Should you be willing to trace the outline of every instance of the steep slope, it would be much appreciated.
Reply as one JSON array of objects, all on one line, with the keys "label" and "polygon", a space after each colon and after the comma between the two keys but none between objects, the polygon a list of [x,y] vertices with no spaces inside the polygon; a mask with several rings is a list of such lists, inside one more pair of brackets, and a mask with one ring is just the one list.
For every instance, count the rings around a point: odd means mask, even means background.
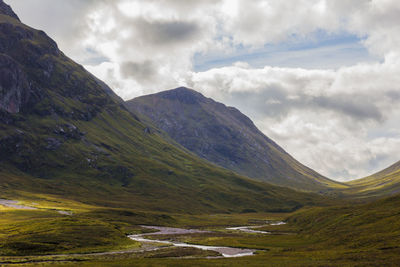
[{"label": "steep slope", "polygon": [[171,90],[136,98],[127,102],[128,109],[148,117],[158,127],[167,132],[172,139],[204,159],[249,177],[283,186],[309,191],[318,191],[344,186],[328,179],[298,162],[274,142],[257,129],[251,120],[236,109],[214,101],[193,90],[183,87]]},{"label": "steep slope", "polygon": [[361,197],[379,197],[392,195],[400,193],[400,161],[379,172],[370,176],[348,182],[349,188],[348,190],[345,190],[345,192]]},{"label": "steep slope", "polygon": [[27,193],[51,194],[96,205],[151,211],[186,212],[221,212],[250,210],[290,210],[315,202],[316,196],[249,180],[196,157],[167,142],[157,134],[148,130],[148,126],[127,110],[120,99],[108,87],[62,53],[55,42],[44,33],[22,24],[10,7],[0,0],[0,193],[0,197],[14,198]]}]

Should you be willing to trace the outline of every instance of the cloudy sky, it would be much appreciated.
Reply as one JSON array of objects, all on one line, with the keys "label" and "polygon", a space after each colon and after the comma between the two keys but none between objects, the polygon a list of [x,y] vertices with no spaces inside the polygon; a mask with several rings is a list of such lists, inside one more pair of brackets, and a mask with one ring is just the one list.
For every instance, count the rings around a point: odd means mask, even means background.
[{"label": "cloudy sky", "polygon": [[56,40],[64,52],[110,85],[117,94],[126,99],[183,85],[193,88],[223,103],[236,107],[251,118],[261,130],[304,164],[333,179],[348,180],[368,175],[400,160],[400,53],[400,2],[396,0],[220,0],[34,0],[6,0],[25,23],[45,31]]}]

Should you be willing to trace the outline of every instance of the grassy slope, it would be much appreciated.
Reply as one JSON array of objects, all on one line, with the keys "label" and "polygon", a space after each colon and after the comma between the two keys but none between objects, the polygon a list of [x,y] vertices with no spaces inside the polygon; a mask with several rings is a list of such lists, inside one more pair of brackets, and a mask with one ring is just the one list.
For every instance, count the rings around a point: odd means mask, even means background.
[{"label": "grassy slope", "polygon": [[388,196],[398,194],[400,191],[400,162],[397,162],[389,167],[377,173],[367,177],[361,179],[355,180],[348,182],[349,188],[346,190],[344,190],[345,193],[358,198],[376,198]]},{"label": "grassy slope", "polygon": [[[319,197],[248,180],[224,169],[218,168],[192,156],[167,143],[156,135],[147,136],[143,131],[144,126],[130,117],[128,112],[124,118],[122,113],[115,115],[104,113],[89,122],[73,122],[79,129],[87,133],[83,141],[69,140],[57,150],[35,149],[34,158],[40,161],[29,162],[32,167],[31,174],[23,173],[6,164],[1,168],[2,172],[0,188],[41,193],[51,193],[95,204],[127,207],[148,210],[192,212],[221,211],[240,211],[246,208],[256,210],[289,210],[301,205],[313,203]],[[24,138],[35,140],[42,131],[45,137],[52,122],[46,118],[34,117],[32,125],[17,125],[19,129],[27,133]],[[29,132],[36,133],[29,137]],[[21,159],[15,156],[15,161]],[[40,138],[36,142],[43,142]],[[110,118],[117,117],[116,121]]]},{"label": "grassy slope", "polygon": [[349,247],[359,249],[376,249],[383,250],[391,248],[399,248],[400,235],[400,195],[395,196],[365,204],[340,206],[327,208],[310,208],[309,210],[299,212],[289,218],[288,222],[294,224],[301,229],[302,233],[324,239],[324,243],[321,245],[326,245],[342,247]]}]

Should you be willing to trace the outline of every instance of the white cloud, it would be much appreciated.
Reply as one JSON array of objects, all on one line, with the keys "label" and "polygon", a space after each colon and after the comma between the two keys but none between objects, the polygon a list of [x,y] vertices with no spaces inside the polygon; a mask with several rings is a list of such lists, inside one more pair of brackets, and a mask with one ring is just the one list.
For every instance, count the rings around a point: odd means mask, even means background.
[{"label": "white cloud", "polygon": [[[183,85],[188,85],[222,102],[236,106],[251,117],[262,130],[302,162],[330,177],[337,178],[356,178],[378,170],[398,160],[400,149],[400,127],[395,119],[400,113],[397,103],[400,98],[400,6],[397,0],[298,0],[294,1],[268,0],[234,0],[208,1],[151,0],[147,1],[107,0],[40,0],[36,1],[8,0],[23,21],[48,32],[60,45],[67,55],[80,62],[96,75],[107,82],[119,95],[126,99]],[[193,57],[202,55],[229,56],[243,46],[250,52],[266,45],[310,41],[318,43],[318,32],[335,35],[346,34],[358,36],[365,47],[379,62],[359,63],[350,67],[346,63],[355,61],[344,59],[343,55],[352,56],[352,52],[345,53],[335,61],[335,67],[343,61],[343,66],[336,69],[305,69],[299,61],[296,68],[267,66],[254,69],[243,55],[237,64],[198,72],[193,71]],[[308,50],[320,51],[318,45]],[[300,59],[305,60],[308,54],[302,54]],[[324,55],[334,50],[335,44]]]},{"label": "white cloud", "polygon": [[[189,85],[200,90],[207,95],[237,107],[250,116],[263,131],[304,163],[328,176],[339,178],[355,178],[365,175],[398,160],[400,137],[400,128],[396,127],[397,134],[388,139],[385,135],[387,127],[386,120],[400,115],[400,109],[397,104],[400,94],[400,63],[392,58],[387,58],[386,62],[374,64],[360,64],[355,66],[342,68],[336,71],[328,70],[312,70],[266,67],[262,69],[252,69],[236,66],[214,69],[199,73],[192,73],[188,81]],[[371,137],[371,132],[380,132],[378,136]],[[384,144],[383,148],[378,144]]]}]

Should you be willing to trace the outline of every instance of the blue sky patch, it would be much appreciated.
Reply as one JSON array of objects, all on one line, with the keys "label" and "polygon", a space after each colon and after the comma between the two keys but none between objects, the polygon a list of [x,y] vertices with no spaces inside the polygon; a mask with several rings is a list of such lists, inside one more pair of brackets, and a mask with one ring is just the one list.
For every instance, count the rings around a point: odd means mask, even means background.
[{"label": "blue sky patch", "polygon": [[305,37],[293,36],[287,42],[276,44],[267,44],[260,48],[245,47],[241,45],[234,47],[234,53],[210,52],[206,54],[197,53],[194,57],[194,71],[205,71],[209,69],[232,65],[236,62],[245,62],[254,68],[260,68],[268,66],[298,68],[315,69],[336,69],[343,66],[350,66],[362,62],[368,62],[379,61],[380,59],[370,54],[362,43],[363,38],[345,33],[335,34],[329,34],[323,31],[317,31],[310,36]]}]

